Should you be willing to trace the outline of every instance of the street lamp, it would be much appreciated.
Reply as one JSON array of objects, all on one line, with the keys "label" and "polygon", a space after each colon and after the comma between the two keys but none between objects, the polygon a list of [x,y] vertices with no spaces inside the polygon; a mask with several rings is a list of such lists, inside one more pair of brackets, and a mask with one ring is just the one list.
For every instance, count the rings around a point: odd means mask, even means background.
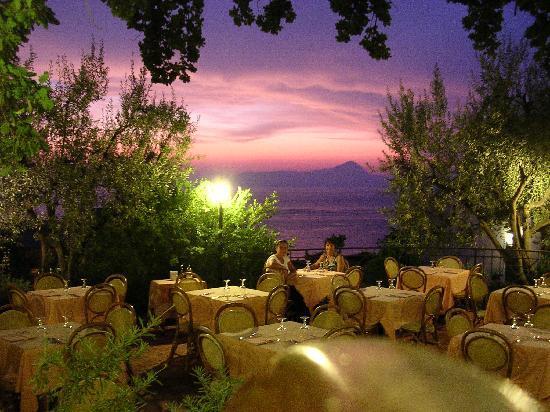
[{"label": "street lamp", "polygon": [[230,184],[225,180],[219,179],[215,181],[210,183],[207,188],[207,196],[209,200],[212,204],[218,205],[218,219],[219,229],[223,229],[223,204],[228,202],[231,198],[230,194],[231,190]]}]

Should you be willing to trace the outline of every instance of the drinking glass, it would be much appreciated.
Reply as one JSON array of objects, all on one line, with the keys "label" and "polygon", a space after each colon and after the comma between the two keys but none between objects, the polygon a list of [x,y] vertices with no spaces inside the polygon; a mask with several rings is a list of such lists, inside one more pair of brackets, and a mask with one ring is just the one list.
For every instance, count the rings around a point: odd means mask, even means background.
[{"label": "drinking glass", "polygon": [[62,315],[63,323],[63,327],[66,328],[71,329],[72,327],[73,326],[69,324],[69,316],[65,315]]},{"label": "drinking glass", "polygon": [[534,280],[534,284],[533,288],[538,288],[539,283],[539,279],[535,278]]},{"label": "drinking glass", "polygon": [[302,321],[302,326],[301,324],[300,329],[309,329],[309,327],[307,323],[307,320],[310,318],[307,316],[301,316],[300,318]]},{"label": "drinking glass", "polygon": [[546,278],[543,276],[539,278],[540,286],[544,288],[548,286],[546,283]]},{"label": "drinking glass", "polygon": [[532,314],[527,314],[527,319],[524,324],[524,327],[529,328],[533,328],[534,326],[534,324],[532,322]]},{"label": "drinking glass", "polygon": [[227,279],[223,281],[225,282],[224,291],[225,296],[228,300],[229,296],[229,287],[230,279]]},{"label": "drinking glass", "polygon": [[382,281],[380,280],[378,280],[376,281],[377,285],[377,289],[380,290],[381,290],[382,285]]},{"label": "drinking glass", "polygon": [[435,261],[431,260],[430,263],[430,265],[433,269],[435,266]]},{"label": "drinking glass", "polygon": [[311,262],[310,260],[306,260],[306,271],[310,271],[311,269]]},{"label": "drinking glass", "polygon": [[44,323],[44,319],[41,317],[37,317],[37,324],[36,329],[37,327],[38,332],[46,333],[46,327]]},{"label": "drinking glass", "polygon": [[68,295],[69,291],[69,281],[67,280],[62,281],[64,282],[64,289],[65,295]]},{"label": "drinking glass", "polygon": [[82,288],[86,288],[87,287],[86,283],[87,279],[86,278],[82,278],[80,279],[82,282]]},{"label": "drinking glass", "polygon": [[287,329],[284,323],[286,320],[286,318],[284,317],[280,317],[280,326],[276,329],[279,331],[286,331]]},{"label": "drinking glass", "polygon": [[394,278],[390,278],[388,281],[389,285],[389,289],[395,289],[395,280]]},{"label": "drinking glass", "polygon": [[241,278],[240,281],[241,281],[241,285],[240,287],[242,290],[243,295],[242,293],[243,298],[247,297],[246,296],[246,289],[245,284],[246,278]]},{"label": "drinking glass", "polygon": [[519,329],[518,323],[516,322],[518,322],[518,318],[514,316],[513,318],[512,316],[512,323],[510,327],[512,329]]}]

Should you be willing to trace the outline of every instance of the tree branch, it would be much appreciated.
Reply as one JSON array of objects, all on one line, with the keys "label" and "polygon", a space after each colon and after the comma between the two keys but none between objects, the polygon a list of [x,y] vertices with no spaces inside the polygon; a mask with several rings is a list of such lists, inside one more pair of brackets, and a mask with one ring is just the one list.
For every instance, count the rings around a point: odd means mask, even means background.
[{"label": "tree branch", "polygon": [[550,226],[550,219],[547,219],[540,222],[536,225],[532,229],[534,233],[539,232],[539,231],[547,226]]},{"label": "tree branch", "polygon": [[497,239],[488,223],[483,220],[479,220],[480,227],[481,227],[495,247],[495,248],[499,250],[503,250],[503,248],[499,240]]}]

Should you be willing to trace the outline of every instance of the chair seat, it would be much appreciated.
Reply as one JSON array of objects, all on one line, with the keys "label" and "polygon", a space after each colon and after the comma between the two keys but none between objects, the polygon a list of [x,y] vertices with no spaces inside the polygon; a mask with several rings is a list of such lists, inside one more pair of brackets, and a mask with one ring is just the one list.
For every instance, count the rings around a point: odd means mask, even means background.
[{"label": "chair seat", "polygon": [[[410,332],[415,333],[419,333],[421,329],[421,321],[414,321],[401,326],[401,329]],[[435,331],[433,324],[427,322],[426,327],[426,331],[432,333]]]}]

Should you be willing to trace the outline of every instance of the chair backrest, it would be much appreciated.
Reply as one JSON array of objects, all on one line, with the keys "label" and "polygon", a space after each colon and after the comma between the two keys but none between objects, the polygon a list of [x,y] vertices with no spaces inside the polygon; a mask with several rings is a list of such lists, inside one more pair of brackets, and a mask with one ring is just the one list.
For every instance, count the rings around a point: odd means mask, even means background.
[{"label": "chair backrest", "polygon": [[537,306],[538,299],[534,291],[525,286],[519,285],[512,285],[505,288],[502,295],[502,303],[507,320],[510,320],[511,318],[516,316],[524,318],[529,313],[533,313]]},{"label": "chair backrest", "polygon": [[426,284],[426,275],[421,269],[414,267],[402,267],[399,272],[399,288],[407,290],[413,290],[423,292],[425,292]]},{"label": "chair backrest", "polygon": [[237,333],[247,329],[258,327],[257,319],[253,310],[246,304],[239,302],[235,302],[227,304],[220,307],[215,315],[215,323],[216,333],[222,333],[226,332],[231,333]]},{"label": "chair backrest", "polygon": [[545,304],[537,307],[534,314],[532,318],[532,322],[534,327],[544,329],[550,330],[550,304]]},{"label": "chair backrest", "polygon": [[36,324],[36,321],[32,313],[29,309],[25,307],[8,304],[0,307],[0,330],[15,329],[32,326]]},{"label": "chair backrest", "polygon": [[510,344],[506,337],[495,331],[488,329],[473,329],[464,333],[461,342],[461,349],[464,359],[475,364],[485,370],[492,371],[506,370],[506,377],[510,377],[513,363],[513,352]]},{"label": "chair backrest", "polygon": [[489,293],[489,288],[486,281],[485,277],[480,273],[471,273],[468,278],[467,285],[467,290],[468,296],[476,305],[481,303],[488,297]]},{"label": "chair backrest", "polygon": [[117,294],[115,288],[109,284],[105,283],[102,283],[95,285],[88,289],[84,297],[85,303],[85,317],[87,323],[99,320],[103,320],[105,314],[114,302],[115,303]]},{"label": "chair backrest", "polygon": [[204,282],[201,276],[194,272],[190,271],[185,271],[182,277],[188,278],[192,278],[197,279],[202,282]]},{"label": "chair backrest", "polygon": [[187,292],[190,291],[195,290],[199,290],[204,289],[205,285],[200,279],[191,277],[188,278],[184,277],[177,277],[175,286]]},{"label": "chair backrest", "polygon": [[336,274],[338,275],[333,276],[331,280],[331,284],[332,294],[334,297],[334,292],[340,287],[344,286],[348,287],[352,287],[350,280],[346,275],[340,274]]},{"label": "chair backrest", "polygon": [[256,289],[266,292],[269,292],[276,287],[284,284],[282,277],[279,273],[269,272],[261,275],[257,282]]},{"label": "chair backrest", "polygon": [[286,312],[288,303],[289,295],[289,285],[280,285],[273,289],[269,293],[266,303],[265,312],[265,316],[264,323],[267,324],[271,323],[271,321],[280,317],[285,317]]},{"label": "chair backrest", "polygon": [[105,322],[111,325],[115,331],[116,336],[119,337],[123,336],[137,324],[137,319],[135,310],[132,305],[122,302],[115,302],[108,310],[105,315]]},{"label": "chair backrest", "polygon": [[341,327],[334,328],[328,331],[323,337],[325,339],[329,339],[331,340],[336,339],[340,340],[341,339],[354,339],[362,335],[361,329],[356,326],[345,326]]},{"label": "chair backrest", "polygon": [[345,322],[341,314],[336,311],[331,309],[328,304],[317,306],[311,316],[310,325],[324,329],[331,330],[331,329],[340,328],[345,326]]},{"label": "chair backrest", "polygon": [[75,329],[69,338],[67,346],[71,354],[79,353],[83,358],[93,358],[98,350],[100,350],[106,346],[109,340],[114,338],[116,336],[114,328],[110,324],[103,322],[97,322],[93,323],[87,323]]},{"label": "chair backrest", "polygon": [[350,268],[347,270],[346,275],[352,287],[358,288],[362,285],[361,284],[363,277],[363,271],[361,267],[362,266],[354,266]]},{"label": "chair backrest", "polygon": [[461,269],[463,268],[463,264],[461,260],[458,257],[454,256],[446,256],[439,258],[436,263],[436,266],[441,267],[452,268],[457,269]]},{"label": "chair backrest", "polygon": [[482,267],[483,267],[482,263],[476,263],[470,270],[470,274],[479,273],[477,274],[482,274]]},{"label": "chair backrest", "polygon": [[467,311],[461,308],[451,308],[446,312],[445,317],[445,322],[446,328],[449,338],[459,335],[474,328],[473,321]]},{"label": "chair backrest", "polygon": [[64,278],[56,274],[51,273],[47,273],[40,276],[35,279],[34,284],[34,290],[58,289],[64,288],[65,282]]},{"label": "chair backrest", "polygon": [[15,306],[26,307],[28,307],[28,300],[24,292],[16,286],[11,284],[8,288],[8,295],[9,303]]},{"label": "chair backrest", "polygon": [[425,294],[424,300],[423,313],[424,317],[429,316],[435,318],[439,315],[442,309],[442,303],[444,292],[444,288],[441,286],[434,286]]},{"label": "chair backrest", "polygon": [[400,268],[398,261],[395,258],[391,257],[386,257],[384,261],[384,268],[388,279],[395,279],[398,277]]},{"label": "chair backrest", "polygon": [[192,318],[192,308],[190,300],[187,294],[184,290],[177,286],[170,289],[170,296],[172,304],[179,318],[184,317]]},{"label": "chair backrest", "polygon": [[334,293],[334,301],[339,313],[346,319],[351,319],[357,322],[361,328],[363,328],[365,315],[364,311],[365,305],[365,299],[363,293],[359,290],[349,287],[343,286],[336,289]]},{"label": "chair backrest", "polygon": [[117,301],[124,302],[126,297],[127,291],[127,283],[128,285],[127,278],[122,274],[112,274],[105,279],[105,283],[109,284],[115,288],[117,295]]},{"label": "chair backrest", "polygon": [[200,358],[205,368],[212,373],[218,374],[222,372],[226,369],[226,361],[224,351],[222,345],[214,335],[211,330],[205,327],[197,326],[194,331]]}]

